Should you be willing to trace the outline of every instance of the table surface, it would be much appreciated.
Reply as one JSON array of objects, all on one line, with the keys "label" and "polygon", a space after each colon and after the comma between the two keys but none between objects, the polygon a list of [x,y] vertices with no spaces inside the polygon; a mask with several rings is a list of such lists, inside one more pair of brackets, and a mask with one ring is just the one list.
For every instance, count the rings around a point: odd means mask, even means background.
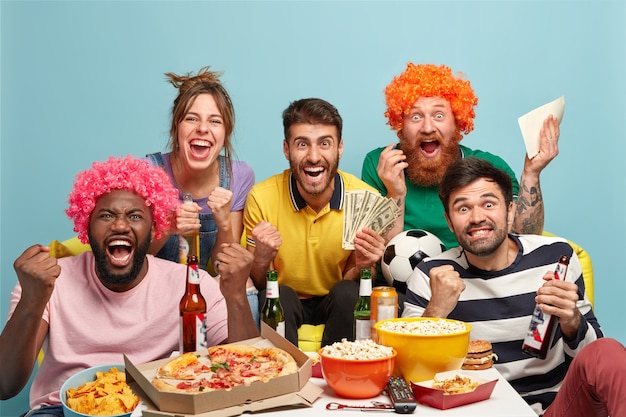
[{"label": "table surface", "polygon": [[[502,416],[513,417],[538,417],[531,408],[494,367],[486,370],[474,371],[462,371],[467,374],[486,381],[498,380],[490,398],[486,400],[453,408],[442,410],[423,405],[418,403],[413,415],[424,417],[442,416],[447,417],[498,417]],[[333,402],[348,405],[361,405],[370,406],[375,401],[386,403],[390,403],[388,396],[383,395],[373,398],[361,400],[357,399],[345,399],[337,396],[327,384],[324,379],[312,377],[309,381],[323,390],[321,394],[314,402],[311,407],[297,408],[284,408],[258,412],[253,414],[262,417],[287,417],[291,415],[304,416],[318,416],[322,414],[330,416],[358,415],[363,416],[362,410],[358,409],[326,410],[327,403]],[[145,404],[133,412],[132,417],[141,417]],[[373,413],[377,414],[384,412],[387,416],[392,410],[374,410]],[[160,415],[180,415],[177,413],[156,413]],[[211,415],[219,415],[219,410],[215,410]],[[152,404],[150,409],[155,410]]]},{"label": "table surface", "polygon": [[[414,414],[423,417],[435,416],[482,417],[497,416],[520,417],[538,417],[530,407],[494,367],[486,370],[474,371],[463,371],[463,372],[484,380],[498,379],[491,397],[487,400],[445,410],[441,410],[424,405],[418,404]],[[310,378],[312,382],[324,389],[321,396],[316,400],[311,408],[297,409],[297,416],[319,416],[320,414],[339,413],[339,417],[346,414],[363,413],[359,410],[352,410],[330,411],[326,410],[326,405],[330,402],[351,405],[370,405],[374,401],[389,403],[389,397],[382,395],[372,399],[362,400],[344,399],[339,397],[329,388],[324,380],[319,378]],[[286,417],[290,411],[276,411],[261,414],[264,416]]]}]

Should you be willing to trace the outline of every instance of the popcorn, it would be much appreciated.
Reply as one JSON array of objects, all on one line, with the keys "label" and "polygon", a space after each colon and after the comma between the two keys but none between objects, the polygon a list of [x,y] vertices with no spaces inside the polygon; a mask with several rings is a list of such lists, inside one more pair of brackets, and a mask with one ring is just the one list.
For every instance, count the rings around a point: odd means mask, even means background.
[{"label": "popcorn", "polygon": [[466,327],[465,323],[461,322],[443,320],[431,319],[433,320],[411,321],[386,321],[380,324],[380,329],[386,330],[391,332],[421,335],[431,335],[452,334],[466,331]]},{"label": "popcorn", "polygon": [[340,342],[336,342],[323,348],[323,354],[330,357],[343,359],[358,360],[368,360],[384,358],[391,356],[394,350],[390,347],[379,345],[369,339],[365,340],[349,341],[345,338]]}]

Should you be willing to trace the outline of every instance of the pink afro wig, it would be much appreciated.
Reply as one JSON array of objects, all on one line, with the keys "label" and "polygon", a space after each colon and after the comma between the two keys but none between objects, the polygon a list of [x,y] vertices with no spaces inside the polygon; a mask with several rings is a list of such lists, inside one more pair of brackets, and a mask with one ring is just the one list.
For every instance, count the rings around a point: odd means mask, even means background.
[{"label": "pink afro wig", "polygon": [[473,120],[475,116],[474,108],[477,104],[478,100],[469,82],[461,77],[455,77],[450,68],[444,65],[423,64],[417,65],[408,62],[406,70],[400,75],[395,77],[385,90],[387,109],[385,115],[388,119],[388,123],[394,131],[402,128],[404,119],[415,102],[421,97],[442,97],[450,103],[459,131],[468,134],[473,130],[474,126]]},{"label": "pink afro wig", "polygon": [[178,204],[178,192],[172,185],[168,176],[162,168],[154,166],[146,161],[129,156],[117,159],[111,156],[106,162],[94,162],[91,169],[85,170],[77,175],[74,187],[69,196],[69,207],[66,211],[67,216],[74,221],[74,229],[82,243],[88,243],[88,228],[91,214],[94,209],[98,199],[102,196],[114,190],[125,190],[133,192],[145,200],[146,206],[151,207],[153,219],[155,226],[155,239],[160,238],[170,225],[169,217],[172,211]]}]

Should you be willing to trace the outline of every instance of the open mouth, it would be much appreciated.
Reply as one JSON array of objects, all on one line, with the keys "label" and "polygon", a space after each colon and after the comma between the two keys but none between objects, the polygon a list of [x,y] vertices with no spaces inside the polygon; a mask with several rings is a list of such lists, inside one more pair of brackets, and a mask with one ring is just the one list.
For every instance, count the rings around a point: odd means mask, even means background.
[{"label": "open mouth", "polygon": [[325,170],[323,167],[311,167],[307,168],[304,168],[304,173],[309,177],[316,178],[322,175]]},{"label": "open mouth", "polygon": [[207,140],[195,139],[190,142],[190,150],[192,155],[196,158],[203,158],[207,157],[210,152],[212,148],[211,143]]},{"label": "open mouth", "polygon": [[420,148],[425,156],[434,156],[439,148],[440,148],[440,143],[436,140],[428,140],[420,143]]},{"label": "open mouth", "polygon": [[132,258],[133,251],[133,247],[131,243],[125,240],[118,239],[110,242],[107,247],[107,251],[110,260],[113,265],[122,267],[128,265]]}]

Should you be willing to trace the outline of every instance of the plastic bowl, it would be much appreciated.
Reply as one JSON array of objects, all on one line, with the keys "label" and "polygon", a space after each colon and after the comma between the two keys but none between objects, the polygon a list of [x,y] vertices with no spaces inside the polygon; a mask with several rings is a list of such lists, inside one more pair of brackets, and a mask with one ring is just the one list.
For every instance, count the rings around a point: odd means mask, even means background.
[{"label": "plastic bowl", "polygon": [[[380,321],[375,326],[379,344],[392,347],[397,351],[396,366],[396,373],[404,377],[408,381],[419,382],[432,379],[437,373],[461,368],[463,360],[467,353],[472,326],[467,323],[446,319],[419,317],[421,318],[399,318]],[[457,323],[461,323],[465,326],[465,330],[457,333],[447,334],[421,334],[393,332],[388,330],[380,329],[384,322],[414,322],[426,320]]]},{"label": "plastic bowl", "polygon": [[[88,414],[80,413],[70,408],[69,407],[66,402],[66,393],[69,388],[77,388],[86,383],[89,382],[95,381],[96,377],[96,372],[107,372],[114,367],[121,371],[125,371],[125,364],[109,364],[88,368],[81,371],[68,378],[61,387],[59,393],[61,400],[65,417],[92,417]],[[131,416],[132,412],[114,415],[113,417],[127,417]]]},{"label": "plastic bowl", "polygon": [[345,359],[332,357],[328,356],[323,353],[323,349],[319,350],[322,374],[330,388],[339,396],[344,398],[357,399],[370,398],[378,396],[386,385],[389,378],[393,374],[396,353],[394,349],[392,355],[384,358],[368,360]]}]

